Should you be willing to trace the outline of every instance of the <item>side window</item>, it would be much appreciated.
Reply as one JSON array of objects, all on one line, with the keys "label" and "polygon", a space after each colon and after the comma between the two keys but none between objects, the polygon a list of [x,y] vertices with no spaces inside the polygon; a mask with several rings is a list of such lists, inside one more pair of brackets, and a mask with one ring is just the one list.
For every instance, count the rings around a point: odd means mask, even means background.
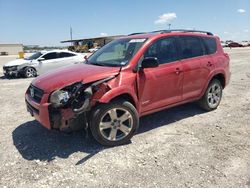
[{"label": "side window", "polygon": [[62,58],[75,56],[75,54],[65,52],[61,52],[60,54],[59,52],[59,58]]},{"label": "side window", "polygon": [[172,62],[178,60],[178,53],[176,47],[176,39],[172,37],[167,37],[169,38],[165,38],[158,40],[149,46],[149,47],[146,52],[145,51],[144,57],[157,57],[159,64],[162,64]]},{"label": "side window", "polygon": [[205,53],[203,46],[200,39],[198,37],[186,36],[181,36],[180,39],[182,59],[192,58],[194,57],[203,56]]},{"label": "side window", "polygon": [[203,37],[202,40],[204,41],[206,48],[207,54],[212,54],[216,53],[217,49],[217,47],[216,40],[213,38]]},{"label": "side window", "polygon": [[55,52],[50,52],[52,53],[48,53],[43,56],[43,57],[45,60],[49,60],[58,58],[58,54]]}]

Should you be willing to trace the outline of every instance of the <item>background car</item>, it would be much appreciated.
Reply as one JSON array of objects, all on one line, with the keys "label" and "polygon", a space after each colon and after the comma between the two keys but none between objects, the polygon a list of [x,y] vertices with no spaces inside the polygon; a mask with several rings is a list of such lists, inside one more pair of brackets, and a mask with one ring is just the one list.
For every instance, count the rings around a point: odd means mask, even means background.
[{"label": "background car", "polygon": [[100,49],[100,47],[94,47],[96,48],[92,48],[88,50],[90,53],[93,53]]},{"label": "background car", "polygon": [[27,58],[21,59],[17,59],[9,62],[4,65],[3,68],[4,75],[7,77],[18,76],[23,76],[27,78],[32,77],[36,77],[34,76],[40,75],[50,70],[65,66],[76,64],[80,63],[84,61],[84,55],[66,50],[55,50],[51,51],[42,51],[34,53],[34,54]]}]

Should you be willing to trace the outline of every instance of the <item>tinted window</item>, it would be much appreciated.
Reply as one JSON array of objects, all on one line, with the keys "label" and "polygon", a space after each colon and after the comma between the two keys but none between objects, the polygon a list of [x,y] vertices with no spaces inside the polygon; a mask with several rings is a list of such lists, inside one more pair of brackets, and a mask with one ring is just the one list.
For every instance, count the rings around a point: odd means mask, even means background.
[{"label": "tinted window", "polygon": [[191,58],[201,56],[205,54],[204,48],[202,44],[200,39],[197,37],[186,36],[182,36],[180,37],[181,49],[182,59]]},{"label": "tinted window", "polygon": [[62,58],[75,56],[75,54],[65,52],[61,52],[60,54],[59,52],[59,58]]},{"label": "tinted window", "polygon": [[202,38],[206,46],[207,55],[208,54],[213,54],[217,51],[217,47],[216,40],[213,38],[207,38],[204,37]]},{"label": "tinted window", "polygon": [[53,52],[52,53],[48,53],[43,56],[44,59],[47,60],[54,59],[58,58],[57,53]]},{"label": "tinted window", "polygon": [[178,60],[178,55],[176,47],[176,42],[175,38],[170,38],[170,37],[168,38],[164,38],[157,41],[150,45],[146,52],[145,51],[144,57],[157,57],[159,64],[162,64],[172,62]]}]

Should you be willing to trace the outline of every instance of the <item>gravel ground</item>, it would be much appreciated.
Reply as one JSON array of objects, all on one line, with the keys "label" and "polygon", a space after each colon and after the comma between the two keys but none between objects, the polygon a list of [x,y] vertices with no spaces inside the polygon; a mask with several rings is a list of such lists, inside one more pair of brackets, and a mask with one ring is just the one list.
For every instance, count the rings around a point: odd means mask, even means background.
[{"label": "gravel ground", "polygon": [[[47,130],[34,120],[26,111],[24,96],[25,91],[32,79],[13,79],[9,80],[3,78],[2,70],[0,70],[0,179],[0,187],[135,187],[244,187],[250,187],[250,48],[240,49],[225,50],[230,54],[232,75],[230,84],[224,91],[224,95],[221,104],[218,109],[212,112],[206,113],[201,110],[194,104],[188,104],[170,109],[141,118],[139,133],[133,137],[131,144],[112,148],[105,148],[97,144],[91,136],[87,136],[84,132],[80,132],[69,134]],[[0,66],[12,59],[17,57],[0,57]]]}]

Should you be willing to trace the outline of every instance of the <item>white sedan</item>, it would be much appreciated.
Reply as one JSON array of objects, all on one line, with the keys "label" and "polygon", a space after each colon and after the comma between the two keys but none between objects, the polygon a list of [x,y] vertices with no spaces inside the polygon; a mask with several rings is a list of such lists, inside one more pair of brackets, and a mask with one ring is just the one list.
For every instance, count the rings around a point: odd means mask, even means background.
[{"label": "white sedan", "polygon": [[84,55],[66,50],[54,50],[50,51],[41,51],[34,54],[27,58],[21,59],[17,59],[9,62],[4,65],[3,68],[4,75],[7,77],[16,76],[33,77],[40,75],[46,72],[60,67],[67,66],[84,62]]}]

